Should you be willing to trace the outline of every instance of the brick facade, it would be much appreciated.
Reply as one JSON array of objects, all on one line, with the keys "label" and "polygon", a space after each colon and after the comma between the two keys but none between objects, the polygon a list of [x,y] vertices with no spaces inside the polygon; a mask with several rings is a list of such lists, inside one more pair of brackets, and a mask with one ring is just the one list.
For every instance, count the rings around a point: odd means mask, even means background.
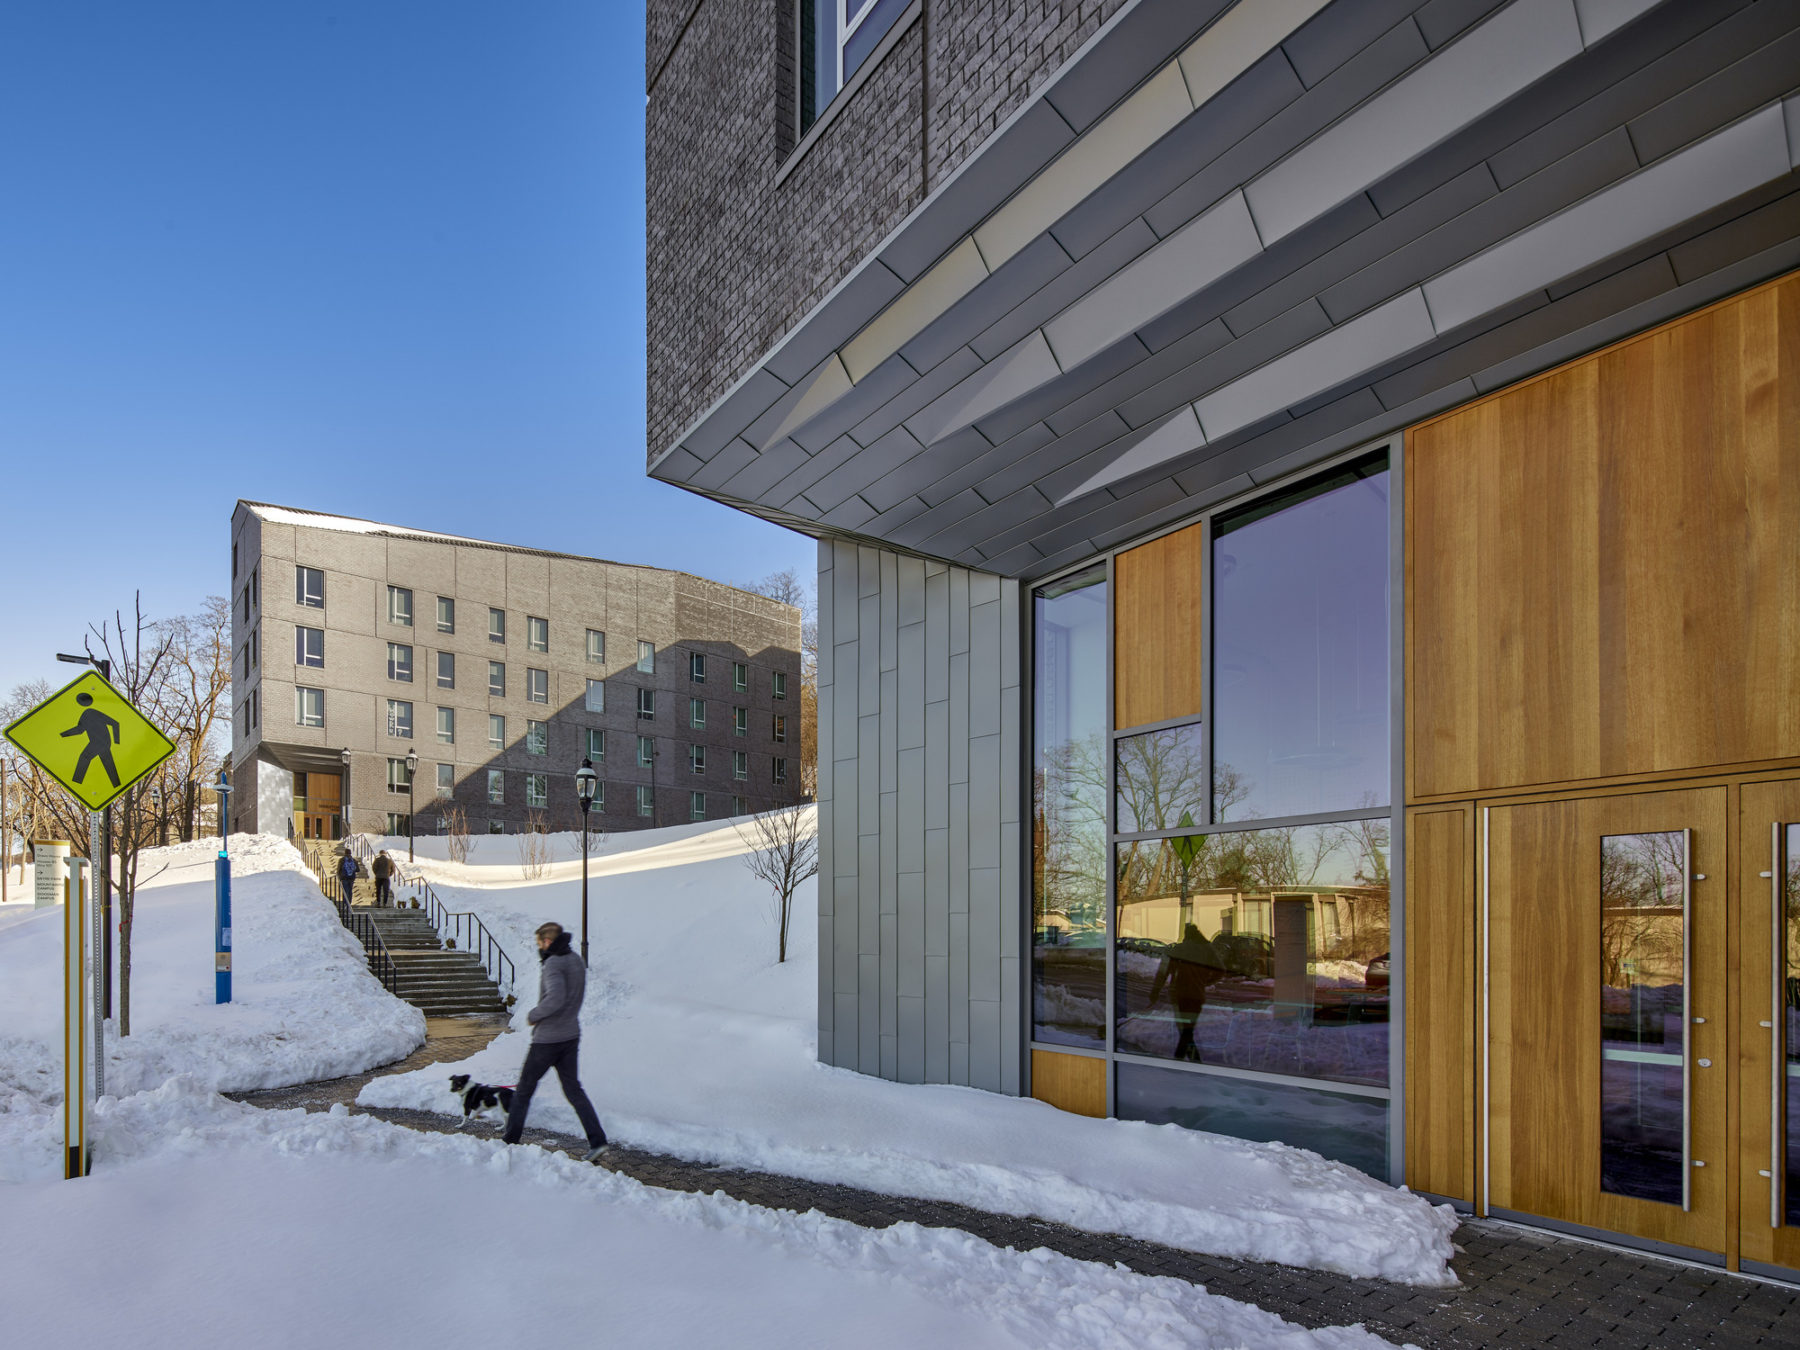
[{"label": "brick facade", "polygon": [[877,69],[827,109],[821,131],[792,164],[792,22],[782,0],[649,0],[647,8],[647,448],[651,456],[666,448],[791,328],[1089,38],[1125,0],[923,0]]}]

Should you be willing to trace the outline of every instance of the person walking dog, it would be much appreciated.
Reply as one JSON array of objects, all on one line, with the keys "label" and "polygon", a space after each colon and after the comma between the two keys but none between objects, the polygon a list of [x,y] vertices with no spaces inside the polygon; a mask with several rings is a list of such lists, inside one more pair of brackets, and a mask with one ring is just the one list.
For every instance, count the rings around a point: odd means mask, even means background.
[{"label": "person walking dog", "polygon": [[580,1120],[589,1148],[583,1160],[597,1163],[609,1143],[591,1102],[578,1080],[579,1014],[585,991],[586,967],[572,951],[569,936],[558,923],[547,922],[535,931],[541,963],[539,1003],[526,1014],[532,1029],[532,1040],[517,1082],[502,1139],[512,1145],[521,1140],[532,1095],[540,1080],[554,1067],[564,1095]]}]

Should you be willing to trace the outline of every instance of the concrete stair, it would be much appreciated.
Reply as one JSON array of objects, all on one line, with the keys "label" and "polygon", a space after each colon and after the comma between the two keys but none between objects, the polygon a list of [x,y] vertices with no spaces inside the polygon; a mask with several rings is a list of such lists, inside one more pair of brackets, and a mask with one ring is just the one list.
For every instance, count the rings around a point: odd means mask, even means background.
[{"label": "concrete stair", "polygon": [[500,993],[474,953],[445,948],[438,931],[421,911],[372,907],[359,910],[374,923],[398,971],[398,995],[431,1017],[468,1016],[502,1017],[507,1011]]}]

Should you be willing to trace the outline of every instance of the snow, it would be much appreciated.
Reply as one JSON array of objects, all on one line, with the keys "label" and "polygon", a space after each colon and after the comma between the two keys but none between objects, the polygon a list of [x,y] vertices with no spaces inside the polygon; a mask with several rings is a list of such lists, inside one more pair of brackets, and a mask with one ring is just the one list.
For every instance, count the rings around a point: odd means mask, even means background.
[{"label": "snow", "polygon": [[[108,1024],[106,1090],[119,1097],[156,1087],[178,1073],[220,1091],[280,1086],[358,1072],[402,1058],[424,1041],[424,1018],[415,1008],[389,995],[369,973],[359,942],[343,929],[293,846],[266,836],[232,838],[234,975],[232,1003],[214,1002],[214,865],[218,840],[143,851],[133,939],[132,1035],[119,1038],[116,1021]],[[63,910],[13,903],[0,908],[0,1179],[60,1176]]]},{"label": "snow", "polygon": [[[1454,1213],[1310,1152],[1141,1122],[1087,1119],[1029,1100],[947,1085],[904,1085],[819,1064],[816,1059],[816,894],[810,883],[796,896],[789,962],[776,964],[772,903],[742,865],[747,846],[730,824],[706,823],[612,837],[591,861],[590,934],[593,973],[583,1014],[582,1075],[609,1135],[636,1146],[690,1158],[1057,1221],[1094,1231],[1123,1233],[1196,1251],[1432,1285],[1448,1285]],[[515,836],[475,836],[468,864],[450,863],[442,838],[420,839],[418,867],[449,909],[477,911],[521,968],[514,1030],[468,1061],[375,1079],[360,1094],[361,1104],[455,1112],[446,1077],[462,1071],[488,1083],[513,1083],[526,1046],[524,1015],[536,995],[533,929],[547,918],[580,929],[580,836],[560,835],[546,876],[524,876]],[[578,1124],[551,1080],[533,1098],[532,1122],[574,1134]]]},{"label": "snow", "polygon": [[[86,1179],[13,1185],[5,1195],[9,1227],[31,1243],[0,1269],[9,1340],[21,1345],[130,1344],[141,1346],[387,1344],[457,1350],[498,1344],[688,1346],[726,1341],[744,1350],[832,1343],[883,1349],[935,1344],[969,1348],[1242,1347],[1246,1350],[1372,1350],[1387,1343],[1359,1328],[1300,1329],[1258,1309],[1184,1283],[1052,1254],[1001,1249],[957,1231],[906,1224],[874,1231],[822,1216],[759,1208],[723,1197],[662,1191],[536,1148],[409,1131],[345,1113],[265,1112],[215,1097],[190,1077],[177,1077],[154,1091],[100,1103],[94,1123],[110,1164]],[[96,1252],[130,1253],[104,1264],[105,1298],[94,1298]]]}]

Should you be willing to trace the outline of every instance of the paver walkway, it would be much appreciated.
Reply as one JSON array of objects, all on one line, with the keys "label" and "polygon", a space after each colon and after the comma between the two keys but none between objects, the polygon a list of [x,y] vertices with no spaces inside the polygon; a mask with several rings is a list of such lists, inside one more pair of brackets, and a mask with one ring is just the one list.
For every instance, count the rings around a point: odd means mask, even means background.
[{"label": "paver walkway", "polygon": [[[1800,1290],[1490,1221],[1466,1219],[1456,1236],[1458,1289],[1424,1289],[1277,1265],[1202,1255],[1118,1235],[1096,1234],[1036,1219],[1000,1215],[946,1202],[911,1199],[772,1174],[724,1168],[615,1145],[604,1165],[647,1184],[680,1191],[722,1193],[753,1204],[797,1211],[814,1210],[874,1229],[900,1222],[957,1228],[1001,1246],[1024,1250],[1045,1247],[1076,1258],[1124,1265],[1143,1274],[1176,1277],[1255,1305],[1309,1328],[1358,1323],[1391,1340],[1435,1350],[1466,1347],[1706,1350],[1800,1349]],[[361,1087],[376,1076],[467,1058],[505,1028],[501,1025],[446,1018],[431,1022],[426,1045],[407,1059],[368,1074],[289,1088],[231,1095],[262,1107],[325,1110],[336,1104],[406,1127],[437,1132],[454,1131],[455,1119],[427,1112],[355,1107]],[[579,1139],[528,1128],[525,1140],[579,1156],[586,1147]],[[494,1136],[498,1127],[470,1126]]]}]

